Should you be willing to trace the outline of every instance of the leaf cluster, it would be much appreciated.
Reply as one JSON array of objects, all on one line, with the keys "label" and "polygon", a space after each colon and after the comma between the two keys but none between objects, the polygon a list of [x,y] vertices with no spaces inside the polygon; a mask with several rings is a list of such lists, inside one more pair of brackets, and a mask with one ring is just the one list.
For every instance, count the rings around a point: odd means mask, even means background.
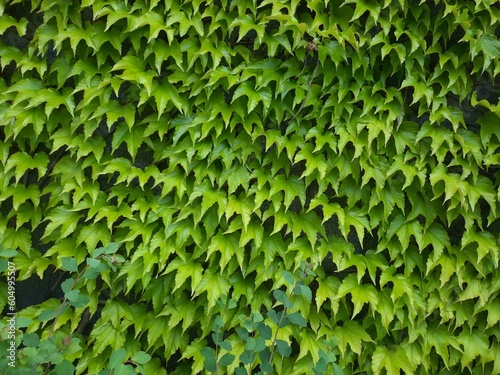
[{"label": "leaf cluster", "polygon": [[[0,233],[4,248],[16,249],[17,280],[65,278],[61,297],[18,311],[19,319],[31,319],[22,332],[38,335],[43,354],[69,336],[78,338],[78,348],[53,359],[33,352],[34,362],[74,367],[77,374],[110,370],[141,371],[124,363],[139,353],[146,373],[203,373],[206,358],[199,354],[210,339],[216,364],[249,367],[273,351],[283,357],[281,373],[304,374],[332,353],[344,373],[404,374],[451,373],[499,373],[499,288],[500,116],[498,97],[500,10],[493,1],[329,0],[251,1],[210,0],[134,1],[0,0]],[[304,262],[315,264],[314,273],[289,296],[283,289]],[[7,295],[2,280],[0,308],[7,306]],[[271,346],[267,327],[281,335]],[[113,255],[92,251],[115,246]],[[3,272],[11,253],[5,253],[0,264]],[[338,342],[329,349],[320,345],[335,338]],[[222,345],[231,336],[231,353]],[[231,306],[219,306],[223,295]]]}]

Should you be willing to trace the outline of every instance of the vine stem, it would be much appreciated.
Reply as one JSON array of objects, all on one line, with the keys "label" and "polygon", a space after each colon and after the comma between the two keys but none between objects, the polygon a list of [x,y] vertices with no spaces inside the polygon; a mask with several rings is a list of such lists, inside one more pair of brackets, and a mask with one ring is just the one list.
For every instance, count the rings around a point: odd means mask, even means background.
[{"label": "vine stem", "polygon": [[[65,295],[63,299],[63,300],[55,316],[55,318],[51,328],[49,332],[48,338],[52,337],[53,333],[54,333],[56,324],[58,319],[62,313],[62,312],[67,301],[67,299]],[[79,272],[72,285],[69,290],[69,291],[73,290],[73,289],[77,283],[81,278],[89,267],[88,263],[83,269],[83,270]],[[103,255],[99,255],[96,259],[101,259]]]},{"label": "vine stem", "polygon": [[[216,333],[215,351],[216,365],[216,375],[220,374],[219,373],[219,363],[218,352],[219,342],[218,344],[219,336],[220,328],[219,328]],[[222,317],[220,318],[224,319],[225,317],[225,315],[228,309],[229,303],[229,296],[227,296],[225,306],[225,308],[222,313]]]},{"label": "vine stem", "polygon": [[[271,352],[269,360],[269,362],[267,363],[271,364],[274,355],[276,344],[278,332],[285,315],[287,309],[285,304],[279,321],[277,327],[273,340],[271,347]],[[303,273],[299,279],[294,285],[294,287],[291,292],[288,298],[291,299],[291,298],[294,294],[296,289],[299,284],[307,275],[308,270],[312,266],[308,265],[307,265]]]},{"label": "vine stem", "polygon": [[[48,338],[51,338],[55,330],[55,327],[58,319],[62,313],[62,312],[67,301],[67,300],[66,296],[65,296],[56,314],[55,318],[48,335]],[[73,290],[73,289],[76,284],[80,279],[88,268],[90,266],[86,265],[82,271],[78,274],[69,291]]]},{"label": "vine stem", "polygon": [[317,72],[319,65],[319,59],[318,59],[314,70],[308,85],[308,89],[305,97],[300,108],[288,122],[288,124],[290,124],[306,106],[307,99],[311,90],[312,84]]}]

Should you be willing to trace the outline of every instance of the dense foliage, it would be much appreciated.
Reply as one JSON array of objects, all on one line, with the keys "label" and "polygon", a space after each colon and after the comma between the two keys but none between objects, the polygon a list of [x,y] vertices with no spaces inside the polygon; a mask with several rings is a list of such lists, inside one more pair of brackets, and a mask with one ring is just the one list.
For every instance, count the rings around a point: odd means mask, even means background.
[{"label": "dense foliage", "polygon": [[[0,271],[7,270],[7,260],[16,263],[18,284],[38,279],[51,285],[49,298],[17,312],[18,369],[29,368],[48,373],[202,373],[216,361],[231,374],[241,362],[256,372],[268,368],[244,353],[271,346],[273,370],[281,374],[306,374],[321,361],[344,373],[405,374],[500,374],[500,275],[498,271],[500,220],[500,112],[498,100],[500,41],[500,7],[497,1],[331,0],[137,0],[50,0],[0,1],[0,233],[4,250]],[[277,315],[285,309],[294,317],[285,326]],[[3,277],[0,308],[8,303],[6,283]],[[267,328],[254,340],[254,323]],[[315,273],[299,275],[304,266]],[[9,366],[2,356],[0,369]]]}]

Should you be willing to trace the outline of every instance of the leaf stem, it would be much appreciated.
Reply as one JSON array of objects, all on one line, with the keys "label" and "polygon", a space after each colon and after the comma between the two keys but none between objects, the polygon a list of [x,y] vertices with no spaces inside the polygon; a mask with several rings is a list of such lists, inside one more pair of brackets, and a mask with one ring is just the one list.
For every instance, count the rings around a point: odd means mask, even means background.
[{"label": "leaf stem", "polygon": [[288,122],[288,124],[290,124],[306,106],[307,99],[311,90],[312,83],[316,75],[318,67],[319,67],[319,59],[318,59],[314,70],[308,85],[308,89],[305,97],[300,108]]},{"label": "leaf stem", "polygon": [[[281,324],[285,316],[286,310],[287,309],[285,305],[284,304],[282,313],[279,321],[277,327],[273,340],[271,347],[271,353],[270,355],[269,362],[267,363],[271,364],[273,358],[276,345],[277,338],[278,332],[281,326]],[[299,284],[307,275],[308,270],[311,266],[308,263],[305,268],[302,275],[301,276],[298,281],[296,281],[292,290],[289,295],[288,299],[291,299],[294,294],[296,289]]]}]

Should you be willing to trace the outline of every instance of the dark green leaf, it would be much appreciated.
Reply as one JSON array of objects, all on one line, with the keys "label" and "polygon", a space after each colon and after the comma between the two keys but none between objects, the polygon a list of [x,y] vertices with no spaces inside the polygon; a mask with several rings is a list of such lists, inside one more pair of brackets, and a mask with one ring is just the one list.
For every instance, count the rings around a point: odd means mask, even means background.
[{"label": "dark green leaf", "polygon": [[200,352],[203,356],[205,358],[205,362],[204,362],[206,370],[210,372],[215,372],[216,370],[216,359],[213,350],[210,348],[203,348]]},{"label": "dark green leaf", "polygon": [[64,258],[61,258],[62,267],[67,271],[72,272],[78,272],[78,264],[75,258],[66,257],[62,257]]},{"label": "dark green leaf", "polygon": [[220,366],[228,366],[232,364],[235,358],[235,357],[233,354],[227,353],[220,358],[219,363]]},{"label": "dark green leaf", "polygon": [[292,350],[290,345],[285,341],[278,339],[276,341],[276,347],[279,354],[284,357],[289,357],[291,354]]},{"label": "dark green leaf", "polygon": [[298,285],[295,290],[295,294],[297,295],[301,295],[305,296],[310,302],[312,299],[312,294],[311,290],[308,286],[304,285]]},{"label": "dark green leaf", "polygon": [[23,344],[29,347],[36,347],[39,345],[40,341],[39,335],[35,333],[32,333],[28,334],[24,334],[23,337]]},{"label": "dark green leaf", "polygon": [[301,327],[305,327],[307,326],[307,322],[305,318],[298,312],[296,312],[294,313],[288,314],[287,317],[290,321],[292,323]]},{"label": "dark green leaf", "polygon": [[115,369],[119,366],[118,365],[124,362],[126,357],[126,353],[125,349],[121,348],[113,352],[110,357],[109,365],[111,369]]},{"label": "dark green leaf", "polygon": [[288,298],[285,292],[278,289],[273,291],[274,298],[279,302],[283,304],[286,308],[291,308],[294,306],[293,305]]},{"label": "dark green leaf", "polygon": [[151,356],[147,353],[143,351],[139,351],[132,357],[132,361],[135,363],[141,364],[143,365],[147,363],[151,360]]},{"label": "dark green leaf", "polygon": [[281,271],[283,276],[283,277],[289,284],[294,285],[295,283],[295,276],[291,273],[287,271],[283,270]]}]

